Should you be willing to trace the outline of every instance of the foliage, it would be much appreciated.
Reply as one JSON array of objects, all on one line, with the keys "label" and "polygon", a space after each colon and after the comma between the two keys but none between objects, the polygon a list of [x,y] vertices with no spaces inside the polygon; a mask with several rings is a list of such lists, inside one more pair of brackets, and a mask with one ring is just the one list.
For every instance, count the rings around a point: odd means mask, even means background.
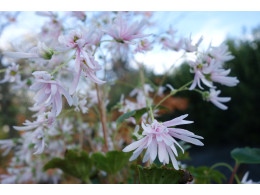
[{"label": "foliage", "polygon": [[92,162],[88,155],[88,153],[84,151],[81,151],[78,155],[76,151],[71,150],[67,150],[65,154],[65,158],[64,159],[56,158],[53,159],[48,162],[44,167],[44,169],[45,171],[49,169],[58,168],[62,170],[64,172],[68,174],[78,178],[82,180],[82,182],[88,182],[92,166]]},{"label": "foliage", "polygon": [[182,170],[178,170],[178,171],[172,168],[162,167],[158,167],[155,165],[150,166],[152,167],[144,167],[138,166],[138,170],[140,182],[142,184],[184,184],[192,181],[193,177],[192,176],[188,171]]},{"label": "foliage", "polygon": [[244,148],[237,148],[231,151],[231,157],[235,159],[237,163],[255,164],[260,164],[260,149],[258,148],[254,148],[246,147]]}]

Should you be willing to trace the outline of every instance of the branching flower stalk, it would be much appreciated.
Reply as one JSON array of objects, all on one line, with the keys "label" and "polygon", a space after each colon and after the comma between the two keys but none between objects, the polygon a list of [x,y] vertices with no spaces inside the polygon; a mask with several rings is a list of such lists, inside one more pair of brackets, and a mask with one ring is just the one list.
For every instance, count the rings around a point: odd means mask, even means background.
[{"label": "branching flower stalk", "polygon": [[181,91],[188,90],[187,86],[189,86],[193,81],[193,80],[185,84],[181,87],[178,89],[172,91],[166,96],[158,103],[156,105],[153,109],[154,110],[157,108],[166,100],[171,96],[172,96]]}]

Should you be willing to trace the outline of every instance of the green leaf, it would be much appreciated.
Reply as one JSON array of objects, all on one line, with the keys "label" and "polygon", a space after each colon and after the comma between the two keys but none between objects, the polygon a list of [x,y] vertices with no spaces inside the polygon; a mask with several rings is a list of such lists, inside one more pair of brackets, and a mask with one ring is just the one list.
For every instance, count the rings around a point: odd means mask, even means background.
[{"label": "green leaf", "polygon": [[116,121],[117,125],[121,123],[126,119],[130,118],[132,116],[136,113],[135,109],[134,111],[128,112],[121,115]]},{"label": "green leaf", "polygon": [[210,167],[205,166],[201,166],[196,168],[191,166],[187,168],[193,176],[196,184],[211,184],[213,182],[221,184],[222,183],[226,180],[226,178],[223,174],[216,170],[210,169]]},{"label": "green leaf", "polygon": [[139,165],[138,164],[139,179],[141,184],[184,184],[192,181],[193,177],[192,176],[188,171],[182,170],[176,170],[172,168],[162,167],[158,167],[154,165],[148,168],[149,167],[142,167]]},{"label": "green leaf", "polygon": [[44,167],[44,171],[49,170],[47,169],[57,168],[61,169],[64,172],[68,174],[78,178],[82,180],[83,182],[87,182],[89,177],[92,165],[92,162],[87,152],[83,151],[82,150],[79,154],[72,150],[67,150],[65,154],[65,158],[64,159],[56,158],[53,159],[48,162]]},{"label": "green leaf", "polygon": [[246,147],[244,148],[235,148],[235,149],[231,151],[231,157],[235,159],[237,163],[255,164],[259,164],[260,162],[260,149],[258,148],[252,148]]},{"label": "green leaf", "polygon": [[93,153],[91,157],[97,169],[99,169],[111,174],[114,174],[123,168],[128,162],[131,155],[131,153],[127,153],[120,151],[109,151],[105,155],[99,152],[95,153]]}]

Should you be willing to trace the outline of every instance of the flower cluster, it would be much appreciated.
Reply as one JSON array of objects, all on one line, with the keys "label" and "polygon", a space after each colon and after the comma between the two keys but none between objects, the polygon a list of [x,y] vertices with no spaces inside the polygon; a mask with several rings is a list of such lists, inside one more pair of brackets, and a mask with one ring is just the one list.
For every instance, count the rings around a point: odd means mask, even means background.
[{"label": "flower cluster", "polygon": [[[2,53],[7,60],[6,68],[0,71],[4,76],[0,84],[8,82],[15,84],[14,88],[17,96],[25,91],[30,105],[28,109],[34,113],[28,120],[22,117],[22,126],[17,125],[12,127],[20,134],[20,138],[0,140],[0,149],[4,151],[3,156],[13,152],[6,174],[0,175],[2,183],[52,182],[57,183],[61,178],[62,172],[58,170],[43,172],[44,165],[53,158],[58,157],[62,158],[67,149],[86,150],[91,153],[100,151],[119,150],[125,152],[133,151],[130,161],[137,159],[145,149],[143,163],[148,161],[153,162],[158,158],[163,165],[171,163],[177,171],[181,163],[176,160],[179,148],[184,153],[184,147],[178,141],[187,142],[199,146],[203,146],[202,137],[176,126],[189,124],[194,122],[185,119],[188,115],[183,115],[169,121],[163,122],[154,119],[159,117],[162,102],[179,91],[186,90],[195,91],[201,93],[204,99],[211,102],[224,111],[228,107],[222,103],[232,100],[227,97],[219,97],[221,91],[216,89],[215,82],[229,87],[236,86],[239,82],[237,78],[229,76],[230,69],[225,69],[225,63],[233,58],[225,44],[215,47],[211,46],[205,51],[201,49],[202,36],[197,42],[190,37],[177,39],[176,31],[170,28],[166,36],[162,35],[159,39],[165,49],[193,55],[193,60],[187,61],[194,77],[192,81],[177,90],[168,84],[164,86],[164,77],[159,84],[145,77],[144,70],[141,63],[135,58],[138,53],[145,53],[158,46],[158,40],[145,28],[155,25],[150,20],[153,12],[102,12],[95,15],[90,19],[86,12],[67,12],[64,16],[51,12],[35,12],[40,17],[45,17],[46,21],[38,34],[32,36],[32,40],[13,47]],[[118,89],[112,85],[117,84],[117,80],[120,76],[118,69],[130,70],[135,67],[131,65],[136,65],[140,74],[140,80],[136,86],[121,82],[130,88],[128,98],[121,92],[121,98],[118,104],[110,99],[116,99],[112,91]],[[125,122],[119,125],[114,116],[124,113]],[[128,116],[133,113],[139,112],[140,116]],[[165,95],[166,87],[170,88],[170,93]],[[204,92],[203,84],[210,89]],[[131,20],[131,14],[137,17]],[[109,108],[114,103],[115,107]],[[138,141],[133,141],[136,137]]]}]

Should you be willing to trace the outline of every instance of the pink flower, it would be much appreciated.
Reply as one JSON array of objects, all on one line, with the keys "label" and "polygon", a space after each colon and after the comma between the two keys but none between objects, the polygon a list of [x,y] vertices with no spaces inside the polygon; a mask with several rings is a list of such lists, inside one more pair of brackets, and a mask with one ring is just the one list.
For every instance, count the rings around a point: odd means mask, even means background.
[{"label": "pink flower", "polygon": [[219,108],[223,110],[226,110],[227,108],[228,107],[221,103],[223,102],[227,102],[231,100],[231,98],[229,97],[218,97],[218,96],[221,92],[220,90],[216,91],[215,89],[210,89],[210,93],[208,94],[207,95],[205,98],[207,101],[210,101]]},{"label": "pink flower", "polygon": [[38,115],[37,120],[32,122],[31,122],[28,120],[25,121],[25,123],[23,123],[24,127],[13,126],[15,130],[22,131],[30,130],[35,129],[41,126],[43,127],[47,127],[48,128],[52,126],[53,125],[56,118],[53,114],[54,113],[48,112],[47,113],[43,113],[40,115]]},{"label": "pink flower", "polygon": [[72,10],[71,15],[76,17],[76,18],[80,20],[85,21],[87,16],[85,15],[87,14],[83,11],[73,11]]},{"label": "pink flower", "polygon": [[44,150],[46,144],[45,143],[44,137],[44,133],[41,127],[39,128],[38,128],[33,132],[32,137],[32,142],[34,145],[34,149],[36,150],[34,154],[41,154]]},{"label": "pink flower", "polygon": [[230,73],[230,69],[227,70],[223,69],[222,64],[220,61],[216,61],[215,59],[211,59],[209,65],[208,62],[204,63],[199,59],[198,61],[189,63],[192,69],[192,71],[195,75],[194,80],[189,90],[193,90],[196,86],[197,85],[202,89],[204,88],[200,85],[200,81],[201,81],[207,86],[213,88],[213,82],[216,82],[230,87],[235,86],[239,83],[239,81],[236,77],[232,77],[226,76]]},{"label": "pink flower", "polygon": [[198,50],[198,46],[199,46],[203,39],[203,37],[201,36],[197,43],[194,45],[192,43],[191,34],[189,39],[185,39],[184,42],[184,50],[188,52],[194,52]]},{"label": "pink flower", "polygon": [[128,152],[134,150],[133,154],[130,159],[131,161],[137,158],[144,149],[147,149],[143,159],[143,163],[149,160],[152,162],[156,159],[157,153],[160,161],[164,164],[168,164],[170,158],[175,169],[177,170],[179,169],[177,161],[175,156],[179,156],[176,149],[175,144],[184,152],[183,148],[182,148],[174,138],[178,138],[179,139],[199,146],[203,146],[203,143],[197,139],[204,139],[200,136],[198,136],[191,132],[180,128],[175,128],[175,126],[180,125],[193,123],[193,121],[182,120],[188,116],[187,114],[176,118],[172,120],[161,123],[155,120],[152,124],[146,124],[142,123],[143,133],[141,134],[145,137],[135,142],[134,142],[123,149],[123,152]]},{"label": "pink flower", "polygon": [[141,52],[148,51],[152,49],[152,46],[150,42],[146,39],[143,39],[145,40],[141,40],[138,44],[137,47],[134,52],[137,53],[137,52]]},{"label": "pink flower", "polygon": [[4,79],[0,81],[0,85],[2,83],[9,82],[13,82],[17,81],[19,82],[21,77],[19,73],[18,74],[19,65],[13,63],[13,64],[6,69]]},{"label": "pink flower", "polygon": [[123,43],[128,43],[133,40],[139,38],[141,38],[149,36],[148,34],[142,34],[141,31],[144,26],[145,21],[144,20],[140,22],[135,22],[130,25],[129,26],[128,21],[124,20],[121,13],[120,12],[118,16],[115,20],[114,24],[111,25],[105,32],[112,37],[118,42]]},{"label": "pink flower", "polygon": [[0,149],[4,150],[5,151],[1,154],[4,156],[6,156],[11,150],[11,149],[15,147],[15,141],[11,139],[3,139],[5,140],[0,140]]},{"label": "pink flower", "polygon": [[32,74],[34,75],[36,79],[32,85],[31,85],[30,89],[37,92],[34,98],[35,102],[36,100],[35,106],[41,106],[46,107],[51,105],[52,107],[52,113],[57,116],[59,115],[62,109],[62,95],[64,95],[67,100],[68,103],[71,107],[72,103],[72,98],[59,82],[52,80],[52,76],[45,71],[37,71]]},{"label": "pink flower", "polygon": [[161,41],[163,45],[163,49],[171,49],[177,51],[178,51],[183,48],[184,41],[183,38],[180,38],[180,39],[176,41],[175,38],[176,40],[176,33],[177,31],[172,29],[171,26],[167,33],[170,37],[163,37],[160,39],[160,43]]},{"label": "pink flower", "polygon": [[85,98],[81,99],[78,97],[76,93],[73,95],[73,104],[75,107],[75,111],[79,112],[81,109],[83,114],[87,113],[88,109],[86,106],[87,102],[87,100]]},{"label": "pink flower", "polygon": [[85,32],[82,33],[78,31],[71,31],[68,35],[64,36],[60,36],[59,39],[60,43],[61,43],[67,47],[67,49],[71,49],[75,48],[76,50],[75,69],[76,73],[71,87],[70,88],[70,94],[73,94],[76,90],[82,70],[85,74],[85,76],[87,76],[93,81],[96,83],[101,84],[105,83],[106,82],[100,80],[95,76],[95,72],[101,69],[101,67],[98,63],[98,62],[94,60],[94,58],[90,52],[85,50],[86,47],[89,46],[98,44],[101,38],[102,34],[99,33],[95,35],[93,30],[87,33]]},{"label": "pink flower", "polygon": [[216,47],[210,47],[209,54],[211,56],[218,61],[224,62],[229,61],[233,59],[234,59],[234,55],[233,57],[230,52],[228,50],[228,46],[226,44],[222,43],[220,46]]},{"label": "pink flower", "polygon": [[54,52],[51,48],[49,48],[42,42],[38,42],[38,43],[37,47],[33,47],[30,51],[29,53],[23,52],[3,52],[4,55],[11,58],[20,59],[27,59],[25,58],[32,59],[40,59],[49,60],[51,59]]}]

